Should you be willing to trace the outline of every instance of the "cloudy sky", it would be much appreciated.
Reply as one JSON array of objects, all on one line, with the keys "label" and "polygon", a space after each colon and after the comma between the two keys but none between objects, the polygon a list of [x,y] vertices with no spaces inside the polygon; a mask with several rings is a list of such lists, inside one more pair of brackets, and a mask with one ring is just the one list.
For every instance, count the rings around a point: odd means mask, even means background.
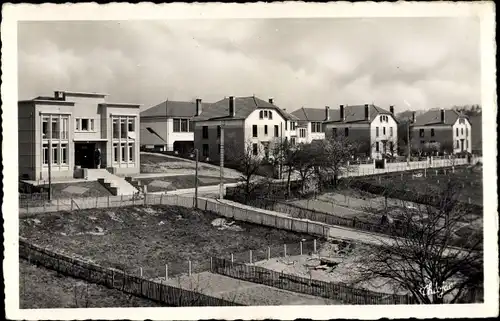
[{"label": "cloudy sky", "polygon": [[310,19],[169,20],[163,21],[21,22],[18,31],[19,99],[29,99],[39,95],[47,95],[58,89],[108,93],[110,102],[142,103],[146,108],[165,100],[194,100],[197,96],[210,103],[231,95],[240,96],[255,95],[264,99],[273,97],[278,105],[290,111],[303,107],[322,108],[327,105],[374,103],[381,106],[395,105],[400,111],[408,109],[408,103],[415,110],[463,104],[480,103],[480,59],[479,21],[467,18],[375,18],[369,19],[347,18]]}]

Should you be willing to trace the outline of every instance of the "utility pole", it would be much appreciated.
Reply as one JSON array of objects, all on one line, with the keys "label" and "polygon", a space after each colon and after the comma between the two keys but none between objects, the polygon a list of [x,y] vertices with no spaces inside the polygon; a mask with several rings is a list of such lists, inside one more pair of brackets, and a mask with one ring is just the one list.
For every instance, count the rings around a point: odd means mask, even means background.
[{"label": "utility pole", "polygon": [[410,144],[411,146],[410,137],[410,127],[412,123],[411,119],[408,123],[407,130],[407,161],[408,167],[410,163],[411,151]]},{"label": "utility pole", "polygon": [[280,144],[279,155],[280,159],[279,170],[279,178],[281,181],[282,177],[283,159],[284,154],[283,137],[283,124],[281,121],[280,126]]},{"label": "utility pole", "polygon": [[195,169],[195,208],[198,208],[198,169],[199,153],[198,149],[194,149],[195,153],[195,158],[196,162]]},{"label": "utility pole", "polygon": [[48,178],[49,182],[48,191],[48,200],[51,201],[52,199],[52,189],[51,176],[52,156],[52,115],[50,115],[48,121],[48,126],[47,130],[49,135],[48,158]]},{"label": "utility pole", "polygon": [[223,200],[224,194],[224,176],[223,171],[224,173],[224,122],[221,122],[220,139],[220,185],[219,198]]}]

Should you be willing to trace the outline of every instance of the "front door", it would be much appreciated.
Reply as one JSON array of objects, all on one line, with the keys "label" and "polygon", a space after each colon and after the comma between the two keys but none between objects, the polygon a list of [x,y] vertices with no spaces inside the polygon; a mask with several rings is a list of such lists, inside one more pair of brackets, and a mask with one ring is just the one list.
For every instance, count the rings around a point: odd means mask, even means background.
[{"label": "front door", "polygon": [[80,166],[82,167],[80,168],[95,168],[95,162],[94,160],[96,144],[94,143],[75,143],[75,165]]},{"label": "front door", "polygon": [[461,150],[463,153],[464,149],[464,139],[461,139]]}]

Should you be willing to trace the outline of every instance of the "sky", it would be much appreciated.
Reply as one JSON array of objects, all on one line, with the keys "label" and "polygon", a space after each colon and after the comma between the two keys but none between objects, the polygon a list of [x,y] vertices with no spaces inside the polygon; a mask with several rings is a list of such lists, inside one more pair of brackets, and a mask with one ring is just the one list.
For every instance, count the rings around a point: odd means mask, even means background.
[{"label": "sky", "polygon": [[54,90],[60,90],[108,93],[110,102],[138,103],[147,108],[166,100],[193,100],[200,97],[204,102],[214,102],[229,96],[256,96],[266,100],[271,97],[279,107],[292,111],[302,107],[311,108],[336,107],[340,105],[373,103],[382,107],[395,106],[396,111],[451,107],[455,105],[480,104],[480,57],[479,20],[471,18],[296,18],[290,19],[178,20],[156,21],[53,21],[19,22],[18,27],[18,65],[19,99],[30,99],[40,95],[52,95]]}]

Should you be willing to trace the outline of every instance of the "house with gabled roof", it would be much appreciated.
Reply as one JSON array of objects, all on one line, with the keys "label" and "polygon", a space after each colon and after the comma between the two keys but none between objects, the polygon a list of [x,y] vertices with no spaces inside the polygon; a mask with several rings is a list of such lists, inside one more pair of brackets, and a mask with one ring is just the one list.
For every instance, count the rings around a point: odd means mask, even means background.
[{"label": "house with gabled roof", "polygon": [[254,96],[244,97],[238,97],[230,96],[207,106],[199,106],[193,119],[194,123],[194,147],[199,150],[200,159],[206,159],[217,162],[220,158],[221,129],[223,128],[224,138],[225,155],[231,154],[245,153],[245,149],[251,149],[254,156],[269,156],[273,143],[279,141],[288,140],[296,136],[294,124],[298,119],[275,105],[273,99],[266,101]]},{"label": "house with gabled roof", "polygon": [[194,147],[194,126],[192,119],[196,113],[197,105],[203,103],[198,98],[195,102],[183,101],[164,101],[141,112],[141,123],[140,127],[141,133],[141,148],[148,150],[165,151],[173,151],[182,154],[190,153]]},{"label": "house with gabled roof", "polygon": [[[323,124],[325,120],[330,119],[334,112],[335,111],[327,109],[309,108],[305,108],[303,107],[291,113],[299,119],[298,126],[298,142],[303,143],[309,143],[315,140],[321,140],[325,139],[324,127]],[[327,112],[332,115],[326,115]]]},{"label": "house with gabled roof", "polygon": [[359,147],[359,153],[363,156],[368,156],[377,159],[388,157],[392,157],[397,155],[397,144],[398,140],[397,133],[397,121],[394,115],[394,106],[390,106],[389,111],[386,110],[373,104],[367,104],[363,105],[340,105],[338,109],[332,110],[328,107],[325,108],[325,113],[328,117],[324,122],[325,137],[329,138],[342,136],[343,137],[357,143]]},{"label": "house with gabled roof", "polygon": [[452,153],[471,152],[472,150],[471,135],[471,123],[466,115],[452,109],[432,109],[416,117],[415,117],[411,128],[412,134],[411,143],[412,149],[423,149],[426,144],[439,143],[441,148]]}]

